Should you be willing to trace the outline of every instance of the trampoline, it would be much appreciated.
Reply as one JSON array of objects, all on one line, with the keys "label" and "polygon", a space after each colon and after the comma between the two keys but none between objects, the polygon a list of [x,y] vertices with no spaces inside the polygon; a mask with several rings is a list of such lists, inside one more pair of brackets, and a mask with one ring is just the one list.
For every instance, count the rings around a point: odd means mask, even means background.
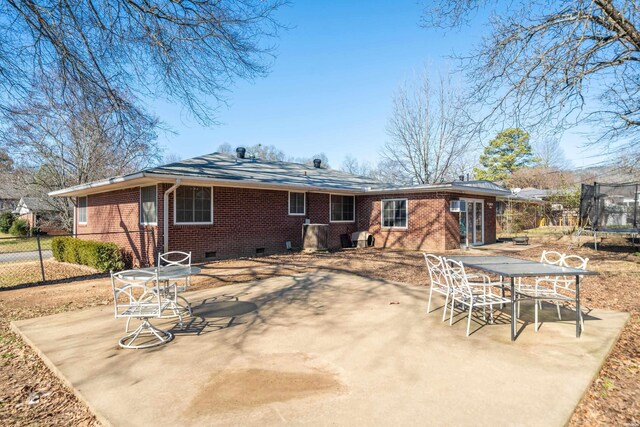
[{"label": "trampoline", "polygon": [[581,229],[589,229],[593,231],[595,248],[597,251],[597,233],[630,234],[634,245],[636,237],[640,232],[639,222],[640,208],[640,183],[605,184],[594,182],[594,185],[582,184],[581,191],[579,215],[579,224]]}]

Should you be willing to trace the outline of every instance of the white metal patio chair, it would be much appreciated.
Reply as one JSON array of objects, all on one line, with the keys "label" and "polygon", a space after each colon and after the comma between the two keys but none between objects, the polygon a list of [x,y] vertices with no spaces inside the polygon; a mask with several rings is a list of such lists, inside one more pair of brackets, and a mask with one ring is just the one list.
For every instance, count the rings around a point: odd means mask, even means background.
[{"label": "white metal patio chair", "polygon": [[[127,318],[127,323],[124,331],[128,332],[129,321],[133,318],[141,320],[141,324],[136,329],[122,337],[119,341],[119,347],[133,349],[148,348],[167,343],[174,337],[170,332],[159,329],[152,325],[149,320],[155,318],[160,318],[168,302],[162,298],[157,277],[157,273],[141,276],[139,272],[124,271],[111,274],[112,287],[114,298],[114,308],[115,318]],[[127,274],[135,274],[139,279],[125,278]]]},{"label": "white metal patio chair", "polygon": [[[559,321],[562,321],[560,303],[576,303],[575,276],[555,276],[553,277],[545,277],[536,279],[536,290],[535,295],[541,300],[547,300],[555,302]],[[559,265],[561,266],[579,269],[586,270],[589,259],[581,257],[577,255],[570,255],[562,254]],[[538,307],[536,304],[535,323],[535,330],[537,331],[539,327],[538,316]],[[583,314],[580,312],[580,321],[582,330],[584,330],[584,323]]]},{"label": "white metal patio chair", "polygon": [[450,294],[450,289],[449,282],[446,277],[445,265],[442,257],[433,254],[423,253],[427,266],[430,279],[430,287],[427,314],[430,313],[430,308],[433,292],[439,293],[445,296],[445,302],[443,308],[442,322],[445,320]]},{"label": "white metal patio chair", "polygon": [[[533,296],[539,296],[548,291],[543,287],[539,287],[538,284],[541,278],[536,279],[535,283],[531,284],[523,283],[522,278],[518,278],[516,284],[516,292],[524,295]],[[562,260],[565,255],[559,252],[543,250],[541,255],[540,262],[551,265],[562,265]],[[540,310],[542,306],[542,300],[535,300],[535,303]],[[517,317],[520,317],[520,301],[517,302]],[[537,310],[536,312],[536,320],[537,318]]]},{"label": "white metal patio chair", "polygon": [[[179,285],[176,281],[170,287],[168,281],[161,289],[165,296],[170,302],[167,309],[173,311],[174,316],[180,316],[181,312],[185,312],[192,316],[192,311],[191,304],[183,297],[179,295],[187,290],[190,284],[190,275],[186,274],[183,285]],[[180,269],[182,268],[187,269],[191,269],[191,252],[172,251],[164,253],[158,255],[158,268]],[[178,303],[179,298],[185,305]]]},{"label": "white metal patio chair", "polygon": [[446,276],[451,287],[451,303],[450,326],[453,322],[453,313],[455,304],[458,303],[463,307],[468,307],[467,331],[465,335],[469,336],[472,313],[474,308],[483,307],[483,319],[486,320],[486,308],[489,307],[490,311],[490,318],[493,322],[494,305],[501,306],[510,302],[510,298],[495,294],[491,291],[495,287],[502,287],[502,283],[487,282],[479,283],[470,283],[462,263],[451,259],[444,258],[444,262],[447,272]]}]

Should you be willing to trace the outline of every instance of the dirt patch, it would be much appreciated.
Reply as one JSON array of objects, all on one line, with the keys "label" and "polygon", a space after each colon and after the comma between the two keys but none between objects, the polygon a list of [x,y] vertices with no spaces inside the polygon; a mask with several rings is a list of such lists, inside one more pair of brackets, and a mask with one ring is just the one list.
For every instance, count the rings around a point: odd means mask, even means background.
[{"label": "dirt patch", "polygon": [[[575,253],[590,258],[589,268],[602,272],[601,276],[585,279],[581,288],[584,306],[630,312],[631,318],[599,375],[574,413],[570,425],[621,425],[640,421],[640,257],[633,255],[627,242],[608,239],[597,253],[588,244],[568,249],[572,239],[565,236],[556,238],[532,238],[531,243],[543,243],[543,247],[532,248],[508,255],[537,260],[543,249]],[[11,425],[63,425],[92,424],[96,422],[88,411],[48,370],[33,351],[27,347],[8,328],[8,321],[35,317],[97,305],[110,305],[112,297],[109,280],[102,278],[61,284],[0,292],[0,398],[0,419]],[[422,254],[418,252],[365,249],[323,254],[293,254],[214,262],[206,265],[201,276],[193,278],[192,289],[202,289],[236,284],[278,276],[284,276],[323,269],[420,286],[428,285],[428,277]],[[254,365],[261,373],[262,378],[288,373],[319,374],[317,370],[305,368],[300,365]],[[228,371],[218,372],[211,380],[213,388],[220,381],[239,383],[238,379],[246,380],[248,366],[235,366]],[[37,402],[29,404],[33,391],[41,394]],[[242,386],[243,394],[247,387],[258,387],[257,383],[246,383]],[[306,396],[328,391],[312,388]],[[210,402],[202,410],[215,407],[218,403]],[[258,401],[243,403],[255,406],[265,404]],[[271,389],[268,380],[259,385]],[[490,256],[490,250],[481,252]],[[320,368],[325,374],[330,370]]]},{"label": "dirt patch", "polygon": [[291,372],[252,368],[214,373],[209,381],[196,396],[185,415],[194,417],[251,408],[271,403],[309,397],[314,395],[332,392],[338,392],[341,388],[341,384],[333,374],[325,372]]}]

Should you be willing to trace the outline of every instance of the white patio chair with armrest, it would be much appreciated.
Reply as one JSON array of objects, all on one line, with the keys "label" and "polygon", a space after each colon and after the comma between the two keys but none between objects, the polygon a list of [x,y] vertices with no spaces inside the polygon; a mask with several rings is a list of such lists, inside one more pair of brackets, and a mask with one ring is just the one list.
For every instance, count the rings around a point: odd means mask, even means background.
[{"label": "white patio chair with armrest", "polygon": [[427,314],[430,313],[430,308],[433,292],[439,293],[445,296],[445,302],[443,308],[442,322],[445,320],[450,294],[450,289],[449,282],[446,277],[445,265],[442,257],[433,254],[423,253],[427,266],[430,279],[430,287]]},{"label": "white patio chair with armrest", "polygon": [[[144,276],[140,277],[139,272],[126,271],[111,274],[112,287],[114,298],[114,310],[115,318],[127,318],[127,324],[124,331],[128,332],[129,321],[134,317],[142,322],[136,329],[122,337],[119,341],[119,347],[133,349],[148,348],[167,343],[174,337],[170,332],[159,329],[152,325],[149,320],[155,318],[160,318],[168,302],[162,299],[156,272],[148,277]],[[139,279],[126,278],[128,273],[135,273]],[[142,340],[140,344],[135,343]]]},{"label": "white patio chair with armrest", "polygon": [[[559,320],[562,320],[561,313],[560,304],[567,302],[576,302],[575,276],[555,276],[553,277],[544,277],[536,279],[536,290],[535,295],[541,300],[548,300],[555,303]],[[589,259],[581,257],[577,255],[563,255],[560,261],[560,266],[586,270]],[[539,326],[538,321],[537,305],[536,307],[535,322],[537,331]],[[582,329],[584,330],[584,321],[582,313],[580,313],[580,321]]]},{"label": "white patio chair with armrest", "polygon": [[479,307],[483,307],[483,319],[486,319],[486,307],[490,307],[490,317],[493,322],[493,309],[494,305],[501,306],[510,302],[510,298],[493,294],[492,289],[497,286],[502,286],[502,283],[476,283],[472,284],[469,280],[462,263],[451,259],[444,258],[444,263],[447,271],[447,275],[451,288],[451,305],[450,326],[453,321],[453,314],[454,306],[456,302],[469,308],[468,314],[466,335],[469,336],[470,332],[470,326],[473,309]]},{"label": "white patio chair with armrest", "polygon": [[[184,285],[179,285],[177,282],[171,285],[175,288],[163,288],[165,295],[171,302],[168,309],[173,311],[175,315],[179,315],[180,310],[192,315],[191,304],[183,297],[178,294],[186,291],[190,284],[190,275],[186,274]],[[159,268],[180,268],[191,269],[191,252],[173,251],[163,253],[158,255],[158,264]],[[178,304],[178,299],[183,301],[184,305]],[[168,293],[169,289],[173,289],[174,293]],[[168,282],[165,286],[169,286]]]},{"label": "white patio chair with armrest", "polygon": [[[536,278],[536,282],[533,284],[527,284],[522,282],[522,278],[518,278],[516,282],[516,292],[524,295],[533,296],[537,296],[545,292],[546,290],[538,286],[538,282],[544,278]],[[551,265],[562,265],[562,261],[565,255],[562,253],[555,251],[551,251],[543,250],[541,255],[540,262]],[[519,318],[520,312],[520,301],[517,302],[517,315]],[[542,305],[540,300],[535,300],[535,304],[541,309]],[[545,279],[550,277],[546,276]]]}]

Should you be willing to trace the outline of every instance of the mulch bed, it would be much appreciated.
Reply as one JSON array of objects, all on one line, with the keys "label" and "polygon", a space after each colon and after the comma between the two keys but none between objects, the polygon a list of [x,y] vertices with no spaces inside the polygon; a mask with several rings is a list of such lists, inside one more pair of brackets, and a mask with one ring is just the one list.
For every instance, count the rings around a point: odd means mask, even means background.
[{"label": "mulch bed", "polygon": [[[46,367],[35,353],[8,329],[9,321],[34,317],[96,305],[111,304],[110,287],[107,279],[96,279],[91,282],[83,282],[0,292],[0,419],[12,425],[99,425],[92,414]],[[630,312],[632,316],[598,376],[575,411],[570,423],[574,426],[604,424],[611,425],[638,424],[640,417],[640,256],[633,255],[622,245],[596,252],[586,246],[574,248],[570,251],[590,258],[589,267],[604,274],[596,278],[587,278],[582,288],[583,302],[586,307],[617,310]],[[328,254],[292,254],[241,260],[220,261],[206,265],[202,276],[193,280],[192,289],[226,285],[277,276],[295,274],[320,268],[417,285],[428,285],[428,278],[422,255],[416,252],[388,251],[366,249],[344,251]],[[567,252],[568,240],[545,240],[544,248]],[[539,246],[510,255],[537,260],[542,250]]]}]

